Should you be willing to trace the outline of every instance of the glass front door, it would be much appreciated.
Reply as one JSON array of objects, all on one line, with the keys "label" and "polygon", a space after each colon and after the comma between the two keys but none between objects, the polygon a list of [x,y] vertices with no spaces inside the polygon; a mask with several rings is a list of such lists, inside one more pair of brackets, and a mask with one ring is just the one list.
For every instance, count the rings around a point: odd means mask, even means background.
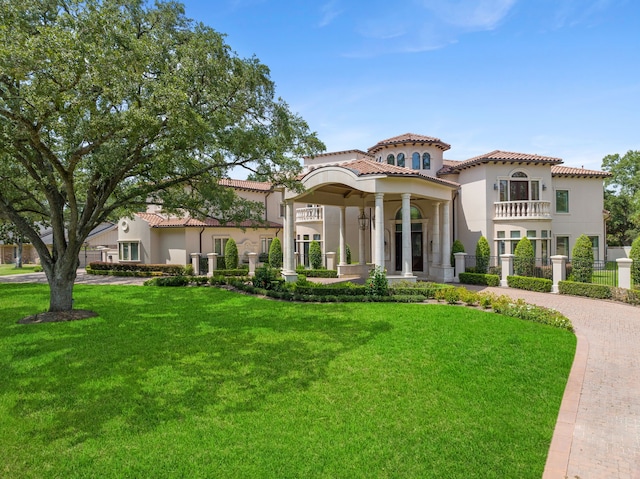
[{"label": "glass front door", "polygon": [[[412,262],[412,270],[422,272],[423,270],[423,235],[422,231],[412,231],[411,236]],[[396,271],[402,271],[402,231],[396,233]],[[417,224],[416,226],[420,227],[421,225]]]}]

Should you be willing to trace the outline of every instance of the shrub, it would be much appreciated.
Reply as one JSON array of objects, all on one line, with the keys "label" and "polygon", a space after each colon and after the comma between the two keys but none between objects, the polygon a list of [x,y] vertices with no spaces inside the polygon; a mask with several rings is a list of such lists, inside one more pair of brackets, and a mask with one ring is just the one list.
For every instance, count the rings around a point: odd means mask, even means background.
[{"label": "shrub", "polygon": [[465,250],[464,246],[460,240],[455,240],[452,245],[450,263],[453,268],[455,265],[455,258],[454,254],[456,253],[465,252]]},{"label": "shrub", "polygon": [[265,263],[263,264],[269,263],[269,253],[267,252],[260,252],[258,256],[258,261],[261,263]]},{"label": "shrub", "polygon": [[370,273],[369,277],[365,283],[367,295],[373,297],[382,297],[388,295],[388,282],[385,271],[381,266],[376,266]]},{"label": "shrub", "polygon": [[144,286],[175,286],[173,287],[185,286],[189,284],[190,280],[187,276],[168,276],[166,277],[160,277],[154,278],[144,282]]},{"label": "shrub", "polygon": [[189,276],[194,276],[195,273],[194,268],[192,264],[189,264],[185,266],[184,271],[184,275]]},{"label": "shrub", "polygon": [[224,258],[225,256],[225,269],[237,269],[239,261],[237,245],[234,239],[230,238],[225,245]]},{"label": "shrub", "polygon": [[[352,260],[351,254],[351,250],[349,244],[345,244],[345,258],[346,264],[351,264]],[[336,253],[336,257],[338,262],[340,261],[340,249],[338,246]]]},{"label": "shrub", "polygon": [[283,257],[282,246],[279,238],[275,237],[271,243],[269,250],[269,254],[268,261],[270,266],[274,268],[281,268],[283,264]]},{"label": "shrub", "polygon": [[490,257],[490,248],[487,238],[481,235],[476,245],[476,273],[487,273]]},{"label": "shrub", "polygon": [[34,267],[33,272],[41,272],[43,271],[43,267],[38,265]]},{"label": "shrub", "polygon": [[514,268],[514,272],[516,276],[533,276],[535,268],[535,256],[532,243],[527,237],[523,237],[518,243],[515,249]]},{"label": "shrub", "polygon": [[262,288],[267,290],[272,289],[279,289],[278,280],[280,276],[278,269],[274,268],[269,265],[264,266],[256,269],[255,274],[252,279],[252,283],[254,287],[258,288]]},{"label": "shrub", "polygon": [[471,273],[461,273],[457,276],[459,276],[460,282],[464,284],[482,285],[491,286],[500,286],[500,277],[496,275],[491,274]]},{"label": "shrub", "polygon": [[636,287],[640,286],[640,235],[632,243],[631,250],[630,248],[629,258],[633,260],[631,272],[633,285]]},{"label": "shrub", "polygon": [[507,282],[508,286],[513,288],[526,290],[540,292],[551,292],[553,284],[553,281],[548,279],[523,276],[507,276]]},{"label": "shrub", "polygon": [[560,281],[558,284],[559,293],[578,296],[583,296],[598,299],[608,299],[612,298],[612,288],[608,286],[604,285],[570,281]]},{"label": "shrub", "polygon": [[312,269],[320,269],[322,266],[322,253],[320,245],[317,240],[313,240],[309,246],[309,259]]},{"label": "shrub", "polygon": [[572,253],[572,262],[573,270],[572,275],[574,281],[585,283],[591,283],[592,281],[594,257],[593,252],[593,246],[591,240],[584,234],[577,238]]}]

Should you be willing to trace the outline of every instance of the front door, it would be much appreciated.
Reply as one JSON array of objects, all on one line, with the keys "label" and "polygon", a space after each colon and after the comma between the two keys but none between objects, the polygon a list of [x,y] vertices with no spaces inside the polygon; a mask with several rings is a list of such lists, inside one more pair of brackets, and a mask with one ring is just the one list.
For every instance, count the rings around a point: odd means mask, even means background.
[{"label": "front door", "polygon": [[[412,262],[412,270],[422,272],[423,270],[423,235],[422,231],[412,231],[411,236]],[[396,232],[396,271],[402,271],[402,232]],[[418,224],[417,226],[422,226]]]}]

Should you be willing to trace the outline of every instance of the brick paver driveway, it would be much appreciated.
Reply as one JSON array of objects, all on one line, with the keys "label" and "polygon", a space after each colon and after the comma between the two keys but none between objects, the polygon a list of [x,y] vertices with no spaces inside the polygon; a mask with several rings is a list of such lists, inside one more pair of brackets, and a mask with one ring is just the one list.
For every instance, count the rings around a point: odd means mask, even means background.
[{"label": "brick paver driveway", "polygon": [[544,479],[640,479],[640,308],[619,303],[560,295],[536,293],[508,288],[484,288],[484,290],[517,298],[523,298],[527,302],[556,309],[572,320],[578,337],[578,347],[558,420],[544,474]]}]

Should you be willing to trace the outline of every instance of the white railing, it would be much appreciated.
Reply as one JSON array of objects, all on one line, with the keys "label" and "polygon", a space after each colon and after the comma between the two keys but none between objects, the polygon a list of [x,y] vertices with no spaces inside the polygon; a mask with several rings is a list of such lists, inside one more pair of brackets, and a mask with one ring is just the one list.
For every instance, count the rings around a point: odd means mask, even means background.
[{"label": "white railing", "polygon": [[315,207],[297,208],[296,213],[296,222],[315,222],[323,220],[323,206],[317,206]]},{"label": "white railing", "polygon": [[494,203],[495,209],[495,214],[494,219],[530,219],[551,218],[551,201],[539,201],[525,200],[523,201],[512,201],[498,202]]}]

